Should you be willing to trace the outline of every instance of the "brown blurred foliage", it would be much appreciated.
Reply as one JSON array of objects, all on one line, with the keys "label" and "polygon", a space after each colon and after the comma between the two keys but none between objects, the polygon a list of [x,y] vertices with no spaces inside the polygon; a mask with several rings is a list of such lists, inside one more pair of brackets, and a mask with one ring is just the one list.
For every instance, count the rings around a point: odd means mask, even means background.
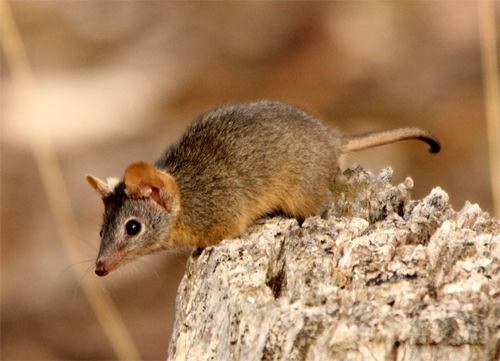
[{"label": "brown blurred foliage", "polygon": [[[455,207],[461,207],[465,200],[479,203],[484,210],[492,210],[489,180],[476,3],[470,2],[224,2],[18,1],[10,2],[36,77],[36,97],[27,100],[17,96],[2,52],[1,83],[2,168],[1,197],[1,306],[1,358],[6,359],[115,359],[115,355],[79,288],[63,252],[29,146],[30,132],[43,132],[53,140],[83,233],[81,260],[88,262],[89,272],[83,277],[95,277],[91,269],[98,242],[101,202],[83,179],[89,171],[101,177],[121,174],[128,163],[140,159],[152,161],[178,136],[196,114],[223,103],[270,98],[298,104],[345,134],[409,125],[426,127],[442,140],[443,153],[431,157],[423,145],[411,141],[350,155],[344,164],[359,163],[375,172],[390,164],[395,170],[395,182],[412,175],[415,182],[415,198],[426,194],[436,185],[448,191]],[[158,255],[125,267],[104,281],[121,313],[144,359],[164,359],[173,321],[174,296],[184,265],[184,255]]]}]

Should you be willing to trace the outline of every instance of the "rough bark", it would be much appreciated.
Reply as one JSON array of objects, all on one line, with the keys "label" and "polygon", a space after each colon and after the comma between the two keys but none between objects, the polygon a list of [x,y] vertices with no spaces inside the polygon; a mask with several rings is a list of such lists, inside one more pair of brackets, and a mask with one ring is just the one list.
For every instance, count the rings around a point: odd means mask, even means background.
[{"label": "rough bark", "polygon": [[385,169],[378,177],[357,168],[348,170],[336,181],[339,185],[336,200],[322,217],[311,217],[300,226],[295,220],[277,217],[259,221],[240,238],[226,241],[191,256],[177,295],[175,326],[169,349],[169,360],[454,360],[498,360],[500,351],[500,224],[476,205],[467,203],[458,213],[451,208],[447,194],[437,187],[422,200],[411,200],[410,193],[413,183],[409,178],[397,186],[390,185],[391,169]]}]

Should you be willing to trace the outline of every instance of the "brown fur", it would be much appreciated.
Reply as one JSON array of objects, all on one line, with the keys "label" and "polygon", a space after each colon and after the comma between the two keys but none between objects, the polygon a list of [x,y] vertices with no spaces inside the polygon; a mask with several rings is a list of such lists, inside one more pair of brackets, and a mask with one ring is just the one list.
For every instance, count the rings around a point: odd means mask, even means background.
[{"label": "brown fur", "polygon": [[[428,142],[428,133],[387,132],[343,139],[302,110],[280,102],[262,101],[222,107],[200,115],[191,125],[176,144],[172,145],[153,166],[143,162],[132,163],[126,170],[123,183],[111,191],[103,192],[103,185],[93,177],[88,180],[94,188],[104,194],[105,212],[99,262],[103,274],[107,274],[106,262],[117,249],[117,244],[126,244],[127,255],[126,260],[163,249],[183,247],[204,247],[215,244],[223,239],[239,236],[256,218],[269,213],[278,212],[300,219],[321,213],[332,199],[335,188],[334,180],[339,170],[338,161],[343,152],[376,145],[377,137],[380,144],[397,140],[397,134],[402,139],[417,138]],[[138,236],[129,236],[124,231],[124,226],[131,217],[141,222],[146,230]]]},{"label": "brown fur", "polygon": [[343,141],[342,152],[350,152],[369,148],[404,140],[409,140],[414,139],[422,141],[428,144],[430,153],[438,153],[441,147],[439,141],[430,133],[425,129],[413,127],[407,127],[403,128],[400,128],[355,135],[353,136],[343,138],[344,142]]},{"label": "brown fur", "polygon": [[145,198],[150,197],[169,212],[178,209],[179,203],[179,196],[177,186],[175,181],[170,175],[155,168],[145,162],[140,161],[130,164],[127,168],[124,175],[124,182],[129,196],[136,198]]},{"label": "brown fur", "polygon": [[280,211],[291,216],[302,218],[315,214],[326,205],[331,198],[330,185],[338,169],[337,161],[340,155],[340,138],[309,115],[292,106],[276,102],[259,102],[250,104],[225,107],[202,115],[190,126],[178,143],[171,147],[156,164],[157,168],[165,170],[176,180],[181,197],[179,217],[184,225],[192,230],[199,238],[200,246],[214,244],[222,239],[236,236],[258,217],[274,211]]}]

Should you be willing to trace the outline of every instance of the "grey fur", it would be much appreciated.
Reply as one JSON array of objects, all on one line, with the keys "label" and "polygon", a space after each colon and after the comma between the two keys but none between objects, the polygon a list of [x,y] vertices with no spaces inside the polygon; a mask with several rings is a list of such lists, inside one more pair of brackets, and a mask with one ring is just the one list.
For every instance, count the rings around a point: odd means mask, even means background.
[{"label": "grey fur", "polygon": [[[181,194],[181,208],[191,227],[201,234],[212,226],[214,220],[226,220],[240,217],[249,211],[248,207],[265,194],[272,179],[281,176],[282,188],[284,196],[294,197],[293,192],[303,192],[305,197],[321,197],[326,205],[331,196],[329,187],[338,169],[338,159],[340,155],[340,139],[315,119],[302,110],[284,103],[268,101],[261,101],[253,103],[232,105],[215,109],[199,116],[186,131],[178,143],[169,148],[154,165],[168,172],[175,178]],[[297,183],[300,189],[286,189],[286,184]],[[309,214],[289,214],[293,216],[304,217]],[[285,209],[271,209],[267,211],[282,211],[287,213]]]},{"label": "grey fur", "polygon": [[[160,206],[153,202],[147,199],[132,199],[126,195],[124,182],[120,182],[111,194],[103,199],[105,210],[103,218],[101,243],[97,260],[102,260],[108,258],[115,252],[122,250],[127,250],[128,256],[120,263],[123,264],[141,255],[146,255],[165,248],[164,240],[166,231],[168,231],[170,224],[171,215]],[[130,239],[128,237],[125,232],[125,223],[132,218],[138,220],[142,225],[142,233]]]},{"label": "grey fur", "polygon": [[[128,253],[127,260],[162,249],[186,246],[202,247],[216,243],[225,238],[236,237],[255,219],[267,213],[279,212],[301,219],[322,212],[332,199],[334,180],[339,171],[339,159],[346,146],[345,141],[306,112],[294,106],[274,101],[261,101],[252,103],[224,106],[202,114],[191,124],[177,143],[168,148],[155,164],[156,168],[168,173],[175,179],[180,196],[180,208],[177,214],[170,214],[150,199],[135,200],[128,197],[122,181],[111,194],[104,198],[105,208],[102,240],[99,259],[104,259],[119,249],[126,249]],[[129,239],[124,235],[124,224],[131,215],[144,221],[145,232]]]}]

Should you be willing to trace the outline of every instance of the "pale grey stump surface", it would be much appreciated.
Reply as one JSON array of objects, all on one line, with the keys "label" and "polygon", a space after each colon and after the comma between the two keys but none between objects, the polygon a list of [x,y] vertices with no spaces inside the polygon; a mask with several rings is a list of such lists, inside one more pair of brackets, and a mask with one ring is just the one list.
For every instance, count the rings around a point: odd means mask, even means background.
[{"label": "pale grey stump surface", "polygon": [[169,360],[216,361],[235,360],[406,360],[410,361],[445,360],[459,361],[480,360],[499,360],[500,350],[500,224],[474,204],[467,204],[458,212],[451,208],[447,193],[436,187],[422,200],[411,200],[410,193],[413,182],[410,178],[395,186],[390,183],[392,172],[389,168],[376,177],[358,167],[346,171],[338,180],[337,199],[323,217],[308,218],[300,227],[296,220],[277,217],[259,221],[238,239],[225,241],[190,258],[177,294],[175,326],[169,348]]}]

